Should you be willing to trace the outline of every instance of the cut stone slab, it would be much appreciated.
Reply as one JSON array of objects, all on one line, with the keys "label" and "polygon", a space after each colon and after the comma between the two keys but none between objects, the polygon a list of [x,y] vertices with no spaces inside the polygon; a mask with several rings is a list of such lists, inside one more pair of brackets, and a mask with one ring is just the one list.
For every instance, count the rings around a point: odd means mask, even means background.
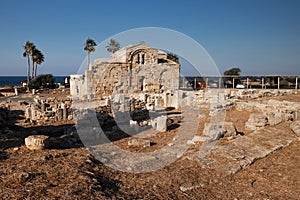
[{"label": "cut stone slab", "polygon": [[201,136],[194,136],[192,140],[188,140],[187,143],[188,144],[196,144],[196,143],[208,141],[210,138],[209,137]]},{"label": "cut stone slab", "polygon": [[26,138],[25,139],[25,144],[28,149],[33,150],[42,150],[48,148],[49,144],[49,140],[50,141],[48,136],[42,135],[32,135]]},{"label": "cut stone slab", "polygon": [[[223,137],[233,137],[237,135],[237,133],[236,128],[232,122],[225,122],[223,123],[206,123],[203,132],[203,136],[210,139],[212,141],[218,140]],[[199,139],[204,139],[202,138],[201,138]]]},{"label": "cut stone slab", "polygon": [[[227,144],[220,144],[212,142],[211,141],[211,145],[207,144],[208,149],[204,146],[202,146],[200,152],[197,152],[192,159],[197,160],[200,165],[204,168],[214,169],[224,174],[234,174],[241,170],[247,166],[252,164],[257,160],[265,157],[276,151],[289,145],[292,141],[297,140],[291,130],[287,131],[285,127],[275,127],[271,126],[260,130],[258,130],[244,136],[239,137],[233,140],[229,140]],[[198,155],[205,155],[205,157],[201,156]]]},{"label": "cut stone slab", "polygon": [[167,131],[167,116],[160,116],[162,117],[157,117],[157,125],[156,123],[157,129],[158,131],[163,132]]},{"label": "cut stone slab", "polygon": [[133,138],[135,139],[130,139],[128,142],[128,146],[133,147],[141,147],[145,148],[146,147],[150,147],[151,145],[151,141],[149,140],[138,138]]},{"label": "cut stone slab", "polygon": [[296,135],[298,137],[300,137],[300,121],[296,121],[292,123],[291,124],[290,126],[292,130]]},{"label": "cut stone slab", "polygon": [[284,117],[283,113],[279,112],[270,112],[266,114],[266,115],[268,119],[268,123],[273,126],[278,124],[282,122]]}]

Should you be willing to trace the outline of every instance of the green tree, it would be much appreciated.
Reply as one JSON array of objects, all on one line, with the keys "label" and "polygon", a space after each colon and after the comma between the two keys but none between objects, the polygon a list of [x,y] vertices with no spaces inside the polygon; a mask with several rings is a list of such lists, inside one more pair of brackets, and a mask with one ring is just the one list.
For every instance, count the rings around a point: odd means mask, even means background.
[{"label": "green tree", "polygon": [[34,71],[33,72],[34,76],[33,77],[35,78],[37,73],[37,69],[38,65],[39,65],[44,62],[45,58],[43,54],[40,50],[36,49],[34,49],[33,54],[33,63],[35,63]]},{"label": "green tree", "polygon": [[234,75],[239,76],[241,72],[241,69],[239,68],[232,68],[230,69],[225,71],[224,74],[224,75],[228,75],[229,76]]},{"label": "green tree", "polygon": [[120,49],[120,43],[117,41],[113,39],[110,39],[110,40],[106,47],[107,51],[111,53],[114,53]]},{"label": "green tree", "polygon": [[30,76],[30,58],[33,54],[34,48],[35,50],[35,46],[32,42],[28,41],[27,41],[23,47],[24,48],[23,57],[27,57],[28,64],[27,69],[27,83],[29,83],[31,77]]},{"label": "green tree", "polygon": [[90,54],[95,51],[95,47],[98,45],[96,43],[93,39],[89,38],[88,38],[85,43],[84,50],[87,51],[88,59],[88,68],[90,65]]},{"label": "green tree", "polygon": [[30,81],[28,85],[29,89],[35,89],[48,88],[52,89],[56,87],[55,82],[55,80],[52,74],[44,74],[40,75]]},{"label": "green tree", "polygon": [[177,55],[172,53],[167,53],[167,59],[171,60],[177,63],[179,63],[179,59]]}]

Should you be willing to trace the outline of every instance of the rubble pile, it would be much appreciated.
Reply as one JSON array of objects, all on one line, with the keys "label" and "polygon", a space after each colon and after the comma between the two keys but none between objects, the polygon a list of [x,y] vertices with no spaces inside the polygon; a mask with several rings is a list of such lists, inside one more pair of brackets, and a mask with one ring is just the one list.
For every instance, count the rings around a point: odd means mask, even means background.
[{"label": "rubble pile", "polygon": [[28,105],[26,106],[25,115],[26,122],[28,122],[32,124],[36,124],[40,125],[53,123],[55,122],[71,120],[73,119],[73,117],[71,109],[71,100],[72,99],[68,98],[61,100],[56,99],[58,98],[53,97],[45,99],[39,98],[40,97],[35,97],[33,103],[27,103]]}]

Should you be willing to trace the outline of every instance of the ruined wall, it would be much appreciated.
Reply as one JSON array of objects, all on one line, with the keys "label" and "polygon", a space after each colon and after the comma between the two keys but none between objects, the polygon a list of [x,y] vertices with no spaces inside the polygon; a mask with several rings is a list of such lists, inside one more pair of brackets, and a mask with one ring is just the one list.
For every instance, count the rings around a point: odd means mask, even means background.
[{"label": "ruined wall", "polygon": [[85,75],[71,75],[70,85],[71,87],[71,94],[74,99],[88,100],[106,98],[114,93],[124,93],[128,94],[135,93],[174,93],[179,87],[179,76],[180,66],[179,64],[167,59],[167,53],[154,49],[142,43],[140,44],[126,47],[113,54],[111,58],[104,58],[95,60],[90,69],[85,71]]},{"label": "ruined wall", "polygon": [[55,97],[51,98],[44,99],[37,97],[34,98],[34,103],[31,103],[26,106],[25,115],[26,122],[33,124],[41,125],[46,124],[52,124],[50,123],[65,121],[74,119],[73,118],[73,116],[71,108],[71,104],[72,102],[70,98],[68,98],[61,100],[56,99]]}]

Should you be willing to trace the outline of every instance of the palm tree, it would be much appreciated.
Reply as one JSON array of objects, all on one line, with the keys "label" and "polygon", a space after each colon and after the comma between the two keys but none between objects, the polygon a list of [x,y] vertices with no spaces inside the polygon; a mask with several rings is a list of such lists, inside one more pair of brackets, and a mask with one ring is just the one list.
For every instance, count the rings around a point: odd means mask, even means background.
[{"label": "palm tree", "polygon": [[37,66],[41,64],[43,61],[44,63],[44,59],[45,59],[43,54],[40,50],[36,49],[35,49],[33,53],[33,61],[35,64],[34,74],[34,78],[36,77],[37,71]]},{"label": "palm tree", "polygon": [[113,53],[114,53],[120,49],[120,43],[117,41],[113,39],[110,39],[110,40],[107,46],[106,47],[107,51]]},{"label": "palm tree", "polygon": [[88,38],[85,43],[85,45],[84,50],[87,51],[88,57],[88,68],[90,65],[90,53],[94,52],[95,50],[95,46],[97,46],[96,42],[92,39],[90,38]]},{"label": "palm tree", "polygon": [[33,52],[34,48],[35,50],[35,46],[32,42],[28,41],[27,41],[25,45],[22,47],[24,48],[23,57],[27,57],[28,62],[27,73],[27,87],[28,85],[28,84],[30,80],[30,56],[32,56]]}]

